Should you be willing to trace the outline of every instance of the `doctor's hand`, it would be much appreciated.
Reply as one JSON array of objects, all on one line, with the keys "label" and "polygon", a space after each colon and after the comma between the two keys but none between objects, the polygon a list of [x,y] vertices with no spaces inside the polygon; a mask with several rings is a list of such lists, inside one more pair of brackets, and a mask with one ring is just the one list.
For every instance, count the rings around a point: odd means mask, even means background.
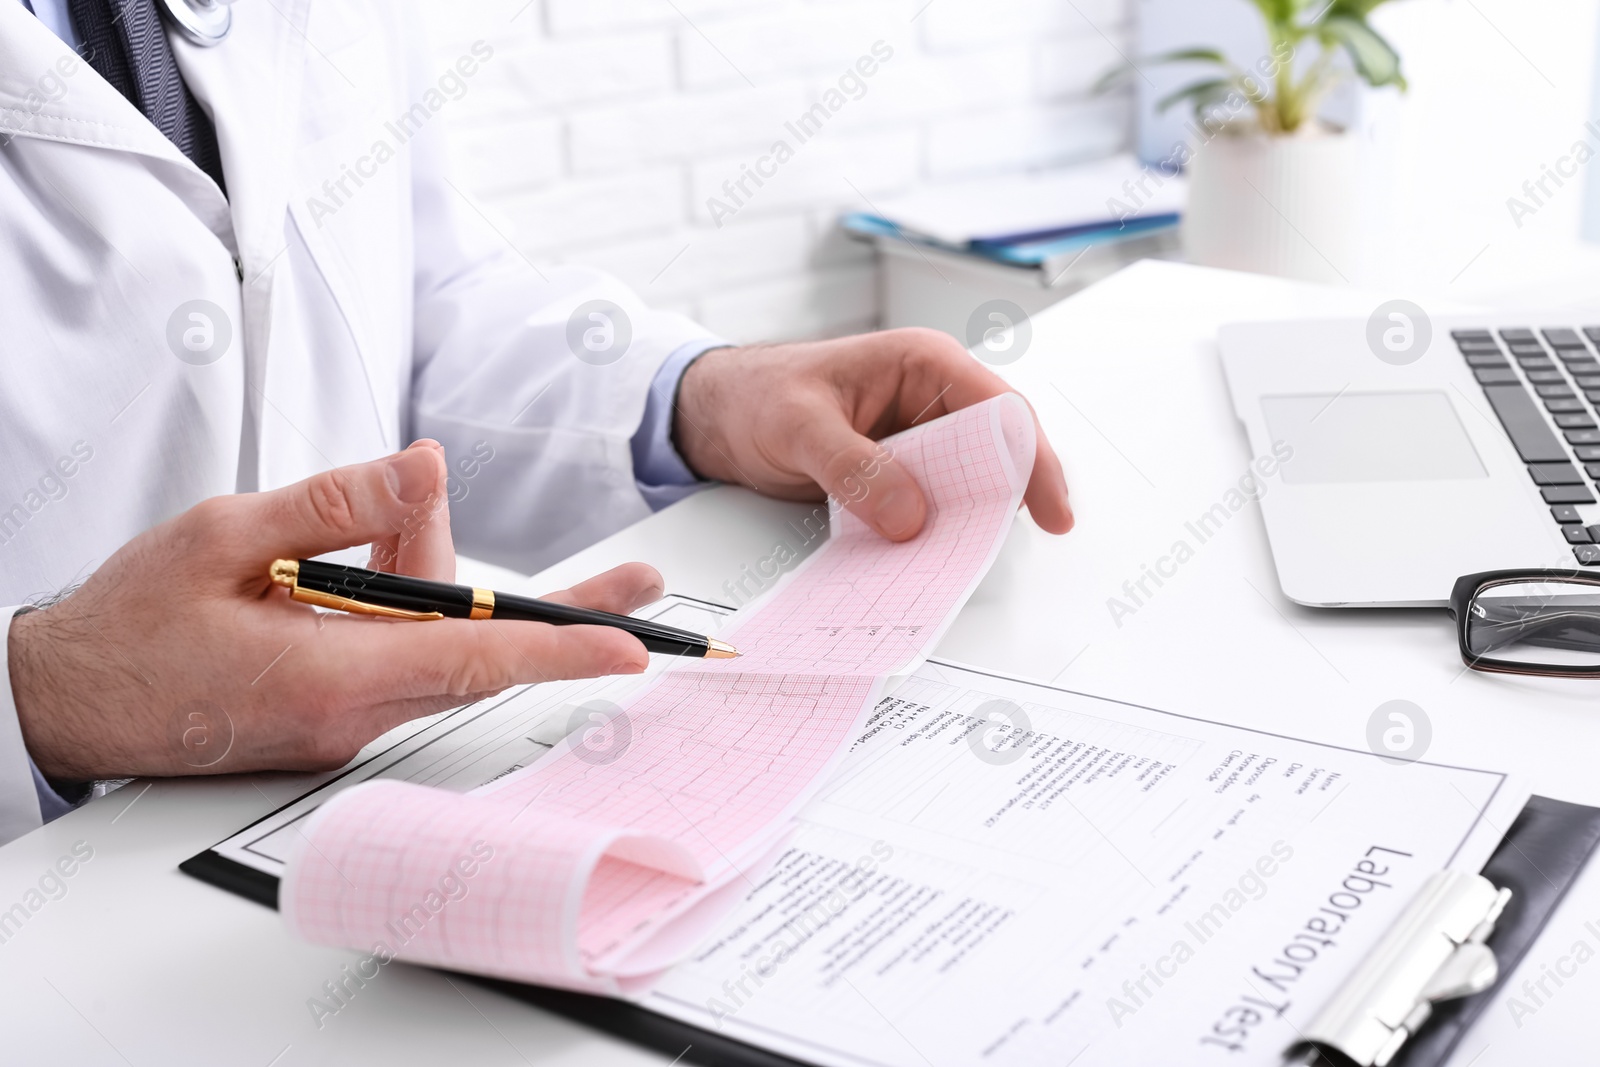
[{"label": "doctor's hand", "polygon": [[[614,628],[497,621],[399,621],[316,611],[267,581],[274,558],[304,558],[358,545],[373,545],[373,567],[449,582],[454,574],[442,452],[434,442],[420,442],[394,457],[327,472],[277,491],[212,498],[133,539],[64,600],[13,619],[9,633],[11,682],[24,742],[43,774],[57,781],[274,769],[330,769],[346,763],[367,742],[400,723],[526,682],[642,671],[649,655],[634,637]],[[614,612],[629,612],[661,596],[661,577],[649,566],[629,563],[552,598]]]},{"label": "doctor's hand", "polygon": [[[681,380],[675,413],[674,440],[688,464],[702,477],[745,485],[770,496],[803,500],[832,495],[886,538],[900,542],[916,535],[924,524],[928,507],[918,484],[896,460],[883,454],[873,440],[1012,390],[945,332],[922,329],[898,329],[825,341],[711,350],[693,362]],[[1074,524],[1061,464],[1039,428],[1037,457],[1024,499],[1036,523],[1051,533],[1066,533]]]}]

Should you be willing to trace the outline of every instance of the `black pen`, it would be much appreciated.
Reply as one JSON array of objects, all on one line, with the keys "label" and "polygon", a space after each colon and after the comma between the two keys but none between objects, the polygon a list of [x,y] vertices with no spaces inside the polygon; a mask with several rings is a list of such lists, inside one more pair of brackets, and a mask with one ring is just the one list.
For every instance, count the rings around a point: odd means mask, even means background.
[{"label": "black pen", "polygon": [[341,611],[401,619],[424,620],[451,618],[533,621],[559,625],[582,624],[614,626],[636,636],[649,652],[678,656],[722,659],[740,655],[733,646],[715,639],[660,624],[616,614],[510,594],[317,561],[275,560],[268,571],[272,583],[289,588],[293,600]]}]

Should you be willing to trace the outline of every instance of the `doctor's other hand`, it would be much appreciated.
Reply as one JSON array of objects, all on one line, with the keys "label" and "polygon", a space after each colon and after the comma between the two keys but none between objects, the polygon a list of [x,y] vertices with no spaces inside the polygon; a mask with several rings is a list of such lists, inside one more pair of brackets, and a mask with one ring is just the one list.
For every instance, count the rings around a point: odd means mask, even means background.
[{"label": "doctor's other hand", "polygon": [[[699,476],[748,486],[767,495],[790,499],[836,498],[886,538],[900,542],[918,534],[928,510],[920,486],[897,461],[882,454],[874,440],[1012,390],[946,333],[927,329],[897,329],[824,341],[714,349],[695,360],[681,379],[675,412],[674,439],[682,455]],[[1074,524],[1062,467],[1036,420],[1039,450],[1024,499],[1037,525],[1052,533],[1066,533]]]},{"label": "doctor's other hand", "polygon": [[[372,544],[374,567],[444,581],[455,576],[442,451],[434,442],[420,442],[396,456],[326,472],[276,491],[212,498],[131,540],[66,598],[11,620],[8,654],[14,698],[26,748],[46,777],[63,783],[97,778],[282,769],[330,769],[346,763],[364,744],[400,723],[526,682],[640,672],[649,656],[637,639],[615,628],[451,619],[415,623],[316,611],[267,581],[270,562]],[[661,577],[649,566],[629,563],[552,597],[612,612],[629,612],[661,596]]]}]

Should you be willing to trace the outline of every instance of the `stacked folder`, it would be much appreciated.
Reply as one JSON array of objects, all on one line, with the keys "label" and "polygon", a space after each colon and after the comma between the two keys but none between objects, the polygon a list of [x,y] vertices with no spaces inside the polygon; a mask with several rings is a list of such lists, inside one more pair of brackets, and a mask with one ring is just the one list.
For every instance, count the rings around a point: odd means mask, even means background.
[{"label": "stacked folder", "polygon": [[1090,247],[1154,236],[1172,230],[1179,222],[1186,195],[1184,179],[1126,155],[1050,172],[966,181],[925,189],[904,197],[881,202],[873,212],[848,213],[841,221],[847,231],[865,239],[893,238],[1008,265],[1049,270],[1056,264],[1069,262]]}]

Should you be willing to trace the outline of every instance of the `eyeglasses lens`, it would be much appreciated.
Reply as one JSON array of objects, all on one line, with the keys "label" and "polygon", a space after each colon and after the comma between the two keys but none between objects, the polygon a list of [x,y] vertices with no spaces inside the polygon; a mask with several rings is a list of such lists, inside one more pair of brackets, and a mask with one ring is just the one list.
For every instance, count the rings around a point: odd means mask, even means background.
[{"label": "eyeglasses lens", "polygon": [[1548,666],[1600,667],[1600,585],[1548,579],[1491,585],[1478,591],[1469,604],[1464,623],[1468,652],[1473,656],[1520,663],[1533,667]]}]

